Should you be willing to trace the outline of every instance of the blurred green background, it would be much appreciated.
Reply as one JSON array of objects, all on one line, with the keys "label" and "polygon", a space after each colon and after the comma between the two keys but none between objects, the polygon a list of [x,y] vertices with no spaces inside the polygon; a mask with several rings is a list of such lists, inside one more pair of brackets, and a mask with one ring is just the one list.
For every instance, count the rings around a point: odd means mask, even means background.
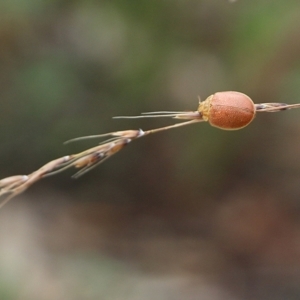
[{"label": "blurred green background", "polygon": [[[294,110],[275,114],[259,114],[250,126],[240,131],[229,132],[199,124],[153,135],[133,143],[113,158],[78,180],[69,179],[73,172],[63,173],[39,182],[0,211],[0,299],[45,300],[68,299],[203,299],[208,300],[231,299],[299,299],[300,295],[300,138],[300,111]],[[30,173],[52,159],[80,151],[97,144],[98,140],[84,141],[63,146],[63,141],[79,136],[129,129],[148,129],[175,123],[171,120],[111,120],[115,115],[136,115],[146,111],[175,110],[197,110],[199,94],[203,99],[217,91],[236,90],[247,94],[256,102],[300,103],[300,0],[236,0],[183,0],[179,1],[157,0],[109,0],[0,0],[0,177]]]}]

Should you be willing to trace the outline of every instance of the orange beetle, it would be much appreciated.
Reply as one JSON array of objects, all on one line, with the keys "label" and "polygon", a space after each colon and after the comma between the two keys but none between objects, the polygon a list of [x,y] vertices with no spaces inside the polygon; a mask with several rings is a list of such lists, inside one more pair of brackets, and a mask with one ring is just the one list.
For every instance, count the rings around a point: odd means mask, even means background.
[{"label": "orange beetle", "polygon": [[255,116],[256,111],[255,106],[251,98],[244,94],[239,92],[229,91],[224,92],[218,92],[210,96],[204,101],[199,103],[198,111],[201,115],[204,121],[208,121],[212,126],[225,130],[236,130],[241,129],[251,123]]}]

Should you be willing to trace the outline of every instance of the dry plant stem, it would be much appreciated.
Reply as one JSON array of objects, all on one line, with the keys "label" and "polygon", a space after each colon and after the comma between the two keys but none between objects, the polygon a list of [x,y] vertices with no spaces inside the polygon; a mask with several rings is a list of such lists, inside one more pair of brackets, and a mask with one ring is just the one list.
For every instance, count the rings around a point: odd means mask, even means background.
[{"label": "dry plant stem", "polygon": [[300,104],[294,104],[276,103],[262,103],[260,104],[255,104],[256,111],[259,112],[277,112],[292,109],[296,108],[300,108]]},{"label": "dry plant stem", "polygon": [[11,176],[0,180],[0,196],[6,196],[0,205],[0,209],[13,198],[24,191],[34,183],[43,178],[54,175],[72,167],[82,169],[71,177],[77,178],[94,168],[119,151],[132,141],[136,139],[153,133],[187,125],[201,121],[200,119],[198,120],[193,120],[147,131],[139,130],[129,130],[114,132],[106,134],[86,137],[78,138],[69,141],[74,141],[91,138],[111,136],[111,138],[103,142],[99,145],[86,150],[77,154],[62,157],[51,161],[29,175],[21,175]]},{"label": "dry plant stem", "polygon": [[0,209],[10,200],[17,195],[23,192],[30,186],[34,183],[42,178],[44,174],[54,169],[59,165],[63,163],[70,158],[66,156],[61,158],[54,160],[46,164],[36,171],[28,175],[20,175],[8,177],[4,179],[0,180],[0,185],[1,189],[0,193],[0,197],[4,195],[8,195],[2,202],[0,205]]},{"label": "dry plant stem", "polygon": [[[170,112],[166,111],[145,113],[139,116],[127,117],[115,117],[118,118],[146,118],[167,117],[175,119],[188,120],[184,122],[145,131],[141,130],[127,130],[76,138],[66,142],[66,143],[85,139],[110,137],[98,145],[77,154],[62,157],[49,162],[37,170],[28,175],[21,175],[11,176],[0,180],[0,197],[4,196],[4,200],[0,204],[0,209],[14,197],[23,192],[33,184],[44,177],[51,176],[73,167],[80,170],[71,177],[77,178],[94,168],[119,151],[132,141],[141,137],[154,133],[188,125],[199,122],[208,121],[211,125],[222,129],[229,130],[240,129],[248,125],[253,119],[256,112],[276,112],[296,108],[300,108],[300,104],[268,103],[254,104],[250,98],[242,93],[234,92],[219,92],[207,98],[204,102],[200,102],[197,111],[183,112]],[[234,115],[240,113],[245,115],[245,111],[248,115],[245,124],[241,124],[239,116]],[[245,107],[239,105],[245,100],[246,102]],[[231,121],[237,119],[237,124]],[[234,100],[232,105],[230,99]],[[249,107],[254,110],[249,110]],[[227,122],[226,118],[230,119]],[[249,112],[253,115],[252,117]]]}]

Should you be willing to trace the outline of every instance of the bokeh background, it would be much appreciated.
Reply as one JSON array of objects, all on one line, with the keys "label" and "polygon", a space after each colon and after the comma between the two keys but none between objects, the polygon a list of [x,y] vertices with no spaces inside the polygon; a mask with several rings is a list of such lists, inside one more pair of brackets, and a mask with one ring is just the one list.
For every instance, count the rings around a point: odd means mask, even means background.
[{"label": "bokeh background", "polygon": [[[259,114],[250,126],[240,131],[228,132],[213,128],[206,124],[198,124],[157,134],[135,142],[96,169],[77,180],[70,179],[71,171],[41,181],[6,206],[0,211],[0,300],[146,299],[199,299],[210,300],[231,299],[300,299],[300,111],[293,111]],[[196,110],[198,94],[203,99],[216,91],[235,90],[246,93],[256,102],[300,102],[300,0],[183,0],[179,1],[161,0],[0,0],[0,177],[30,173],[52,159],[80,151],[97,144],[97,139],[64,145],[63,141],[79,136],[129,129],[148,129],[174,123],[171,119],[111,120],[114,115],[135,115],[147,111],[172,110]]]}]

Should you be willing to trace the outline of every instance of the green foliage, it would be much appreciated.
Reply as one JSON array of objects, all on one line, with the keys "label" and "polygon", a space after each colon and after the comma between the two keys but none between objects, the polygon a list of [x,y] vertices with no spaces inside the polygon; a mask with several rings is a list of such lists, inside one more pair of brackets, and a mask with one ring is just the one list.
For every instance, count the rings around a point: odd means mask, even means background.
[{"label": "green foliage", "polygon": [[[178,299],[177,285],[185,291],[199,287],[199,291],[181,298],[201,298],[206,293],[222,297],[226,283],[239,295],[255,299],[287,299],[290,294],[299,299],[298,257],[299,223],[292,220],[299,208],[300,143],[298,139],[300,131],[299,110],[258,116],[250,126],[240,131],[224,132],[203,123],[147,137],[131,144],[110,160],[75,182],[65,174],[59,174],[35,185],[41,192],[34,206],[38,221],[23,234],[23,225],[35,219],[24,209],[30,199],[18,210],[25,215],[7,214],[9,220],[0,227],[9,239],[7,251],[9,260],[3,255],[3,268],[0,278],[0,299],[49,299],[61,294],[61,299],[102,299],[107,292],[107,299],[142,299],[137,282],[144,285],[142,274],[143,257],[150,270],[171,270],[172,285],[168,286],[168,278],[163,273],[148,290],[149,299],[158,299],[156,293],[172,299],[171,290]],[[84,141],[64,146],[63,141],[79,136],[129,129],[150,129],[176,122],[172,120],[111,120],[115,115],[136,115],[142,112],[166,110],[196,110],[199,94],[203,100],[212,93],[223,90],[236,90],[246,93],[256,102],[300,102],[300,41],[299,36],[300,0],[180,0],[0,0],[0,178],[16,174],[28,174],[52,159],[80,151],[97,144],[98,140]],[[95,256],[68,255],[79,250],[97,252]],[[48,192],[50,187],[66,191],[64,198]],[[130,269],[114,263],[115,259],[128,260]],[[18,247],[16,231],[21,233],[18,240],[34,248]],[[41,256],[32,251],[35,247],[44,252]],[[223,287],[215,288],[213,281],[221,282]],[[64,207],[68,197],[72,205]],[[64,252],[60,262],[57,252]],[[99,258],[98,251],[108,255]],[[132,278],[127,276],[135,268]],[[161,289],[167,281],[167,289]]]},{"label": "green foliage", "polygon": [[[121,1],[58,1],[1,1],[0,20],[0,65],[1,127],[6,129],[0,132],[3,147],[0,151],[3,163],[1,171],[3,176],[22,169],[30,170],[50,159],[80,148],[81,144],[66,148],[61,145],[63,141],[77,136],[131,128],[144,128],[157,127],[163,124],[160,120],[118,121],[110,120],[113,115],[130,115],[153,110],[192,110],[197,108],[197,94],[203,98],[219,90],[239,90],[250,94],[255,102],[272,101],[297,102],[299,74],[299,66],[291,58],[292,48],[299,48],[298,44],[293,42],[293,33],[298,19],[299,1],[210,1]],[[189,128],[179,130],[170,136],[184,135],[184,144],[178,136],[176,155],[169,149],[172,145],[169,133],[163,133],[146,144],[150,153],[138,151],[138,146],[131,145],[126,157],[123,153],[121,168],[130,169],[131,154],[138,163],[133,171],[139,178],[139,165],[156,149],[165,148],[170,163],[178,170],[183,170],[187,181],[193,182],[203,177],[199,189],[209,186],[209,182],[220,183],[228,171],[228,167],[245,147],[250,129],[242,133],[221,132],[204,125],[195,125],[195,129]],[[117,170],[111,170],[109,166],[103,166],[107,178],[115,178]],[[252,125],[253,136],[262,132],[258,125]],[[157,156],[165,157],[163,153],[156,152]],[[195,169],[189,172],[192,161]],[[98,176],[101,172],[94,171],[93,176]]]}]

